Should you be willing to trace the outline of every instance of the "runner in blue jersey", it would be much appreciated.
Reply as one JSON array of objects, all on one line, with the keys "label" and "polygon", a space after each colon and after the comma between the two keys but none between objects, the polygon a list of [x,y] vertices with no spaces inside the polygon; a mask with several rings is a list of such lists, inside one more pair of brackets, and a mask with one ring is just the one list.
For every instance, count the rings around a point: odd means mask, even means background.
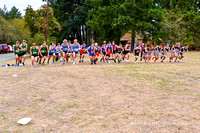
[{"label": "runner in blue jersey", "polygon": [[90,45],[87,49],[87,51],[90,57],[91,65],[94,63],[95,49],[95,47],[93,43],[92,42],[91,47]]},{"label": "runner in blue jersey", "polygon": [[61,47],[59,42],[56,47],[56,51],[55,52],[56,57],[55,60],[56,58],[59,63],[60,61],[60,57],[61,53],[60,55],[61,51]]},{"label": "runner in blue jersey", "polygon": [[61,46],[62,51],[63,55],[63,65],[65,65],[65,58],[67,61],[67,55],[68,57],[67,53],[68,55],[68,50],[69,48],[67,42],[66,38],[65,40],[64,38],[63,43]]},{"label": "runner in blue jersey", "polygon": [[101,51],[100,51],[102,55],[101,60],[100,58],[100,63],[103,59],[104,64],[105,63],[106,49],[106,41],[104,41],[102,47],[101,46]]},{"label": "runner in blue jersey", "polygon": [[111,44],[111,43],[110,41],[106,47],[106,59],[108,64],[109,62],[108,61],[110,58],[110,56],[113,50],[113,48]]},{"label": "runner in blue jersey", "polygon": [[84,54],[86,49],[86,45],[84,41],[82,45],[81,44],[80,55],[80,61],[78,62],[84,62]]},{"label": "runner in blue jersey", "polygon": [[98,43],[95,43],[95,56],[94,63],[95,65],[98,60],[101,49],[99,45],[98,47]]},{"label": "runner in blue jersey", "polygon": [[52,54],[53,56],[53,62],[55,62],[55,50],[56,46],[55,46],[54,42],[51,42],[51,45],[49,47],[49,55],[48,59],[47,64],[51,64],[49,62],[51,58]]},{"label": "runner in blue jersey", "polygon": [[73,65],[75,65],[77,55],[80,49],[80,46],[77,39],[74,39],[74,43],[72,48],[73,52]]}]

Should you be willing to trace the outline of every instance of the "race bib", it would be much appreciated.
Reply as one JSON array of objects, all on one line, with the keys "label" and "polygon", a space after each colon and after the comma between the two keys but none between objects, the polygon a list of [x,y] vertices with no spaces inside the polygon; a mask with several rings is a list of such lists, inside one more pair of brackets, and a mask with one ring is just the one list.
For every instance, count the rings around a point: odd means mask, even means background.
[{"label": "race bib", "polygon": [[38,52],[33,52],[33,54],[36,54]]},{"label": "race bib", "polygon": [[44,52],[44,50],[41,50],[41,52]]},{"label": "race bib", "polygon": [[16,50],[16,52],[19,52],[19,50]]}]

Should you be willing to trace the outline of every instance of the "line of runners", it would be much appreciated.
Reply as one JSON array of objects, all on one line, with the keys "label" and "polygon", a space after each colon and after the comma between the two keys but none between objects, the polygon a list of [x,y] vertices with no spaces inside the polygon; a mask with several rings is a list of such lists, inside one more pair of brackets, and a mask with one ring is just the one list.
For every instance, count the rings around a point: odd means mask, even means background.
[{"label": "line of runners", "polygon": [[[42,45],[36,46],[36,43],[33,43],[33,46],[30,47],[30,52],[32,60],[32,67],[34,67],[34,62],[44,65],[44,64],[47,58],[47,64],[51,64],[49,63],[52,57],[53,57],[53,62],[60,61],[58,62],[63,61],[63,66],[67,62],[71,62],[76,65],[76,61],[78,53],[80,53],[80,57],[79,62],[84,62],[84,54],[87,53],[89,54],[91,65],[96,64],[98,60],[100,59],[100,62],[109,63],[109,60],[113,60],[116,63],[120,63],[124,61],[126,58],[126,62],[130,62],[129,61],[131,50],[131,44],[132,43],[128,42],[123,49],[122,44],[116,45],[114,41],[112,43],[110,42],[106,43],[106,41],[103,42],[102,46],[99,46],[98,43],[93,44],[93,42],[88,48],[85,43],[84,41],[82,45],[81,46],[78,42],[76,38],[73,43],[64,39],[62,44],[58,43],[56,46],[54,42],[51,42],[51,45],[48,47],[45,40]],[[177,43],[171,47],[169,45],[161,46],[163,45],[158,45],[154,47],[153,44],[151,47],[148,43],[145,47],[144,43],[140,45],[138,45],[133,49],[133,53],[135,57],[135,63],[137,63],[140,56],[140,61],[144,60],[145,63],[148,63],[152,59],[155,63],[159,58],[159,54],[161,54],[160,59],[161,57],[161,60],[162,64],[167,57],[167,52],[171,53],[171,56],[169,58],[169,62],[171,62],[175,57],[175,62],[180,62],[184,57],[184,52],[189,50],[187,45],[183,46],[182,47],[180,43]],[[23,43],[20,45],[18,40],[14,46],[13,47],[16,58],[16,62],[15,66],[19,66],[20,62],[22,61],[22,64],[25,65],[27,46],[25,39],[24,41],[23,39]],[[62,61],[61,59],[61,52],[63,56]],[[23,60],[21,59],[24,55],[24,59]],[[99,58],[100,54],[103,55]],[[71,61],[69,61],[70,59],[71,57]]]}]

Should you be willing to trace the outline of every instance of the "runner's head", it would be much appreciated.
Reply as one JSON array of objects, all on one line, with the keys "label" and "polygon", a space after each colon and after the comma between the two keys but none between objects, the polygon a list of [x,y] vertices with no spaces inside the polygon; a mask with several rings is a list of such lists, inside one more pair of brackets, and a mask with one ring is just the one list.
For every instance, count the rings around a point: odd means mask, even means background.
[{"label": "runner's head", "polygon": [[122,46],[122,44],[119,44],[120,49]]},{"label": "runner's head", "polygon": [[113,40],[112,42],[113,46],[115,43]]},{"label": "runner's head", "polygon": [[16,44],[19,45],[19,41],[16,41]]},{"label": "runner's head", "polygon": [[129,47],[131,44],[131,42],[128,42]]},{"label": "runner's head", "polygon": [[57,46],[60,46],[60,43],[58,43]]},{"label": "runner's head", "polygon": [[95,43],[95,46],[98,46],[98,43]]},{"label": "runner's head", "polygon": [[85,42],[83,40],[83,45],[85,45]]},{"label": "runner's head", "polygon": [[43,41],[43,45],[46,45],[46,41]]},{"label": "runner's head", "polygon": [[147,45],[148,49],[150,46],[148,43]]},{"label": "runner's head", "polygon": [[91,44],[92,48],[94,45],[92,42]]},{"label": "runner's head", "polygon": [[187,49],[188,47],[188,45],[186,43],[184,47]]},{"label": "runner's head", "polygon": [[68,40],[68,44],[70,45],[71,44],[71,40]]},{"label": "runner's head", "polygon": [[64,38],[63,42],[66,46],[67,41],[68,42],[66,38],[65,40]]},{"label": "runner's head", "polygon": [[111,44],[110,40],[108,44],[111,45]]},{"label": "runner's head", "polygon": [[36,43],[33,43],[33,46],[36,46]]},{"label": "runner's head", "polygon": [[74,44],[75,44],[79,41],[77,39],[74,39]]},{"label": "runner's head", "polygon": [[23,44],[26,44],[26,40],[23,40]]},{"label": "runner's head", "polygon": [[50,45],[54,46],[54,42],[50,42],[52,43]]},{"label": "runner's head", "polygon": [[38,45],[41,46],[40,42]]}]

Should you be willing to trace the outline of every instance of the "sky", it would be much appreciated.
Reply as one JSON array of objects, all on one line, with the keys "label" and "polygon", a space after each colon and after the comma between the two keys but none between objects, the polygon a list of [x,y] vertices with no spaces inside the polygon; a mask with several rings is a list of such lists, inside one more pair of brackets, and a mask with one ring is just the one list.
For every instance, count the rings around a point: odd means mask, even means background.
[{"label": "sky", "polygon": [[23,17],[25,14],[25,10],[28,5],[31,5],[34,10],[36,10],[40,8],[45,2],[42,2],[42,0],[0,0],[0,8],[1,8],[5,7],[3,6],[6,5],[8,11],[10,11],[10,9],[14,6],[19,9],[22,14]]}]

